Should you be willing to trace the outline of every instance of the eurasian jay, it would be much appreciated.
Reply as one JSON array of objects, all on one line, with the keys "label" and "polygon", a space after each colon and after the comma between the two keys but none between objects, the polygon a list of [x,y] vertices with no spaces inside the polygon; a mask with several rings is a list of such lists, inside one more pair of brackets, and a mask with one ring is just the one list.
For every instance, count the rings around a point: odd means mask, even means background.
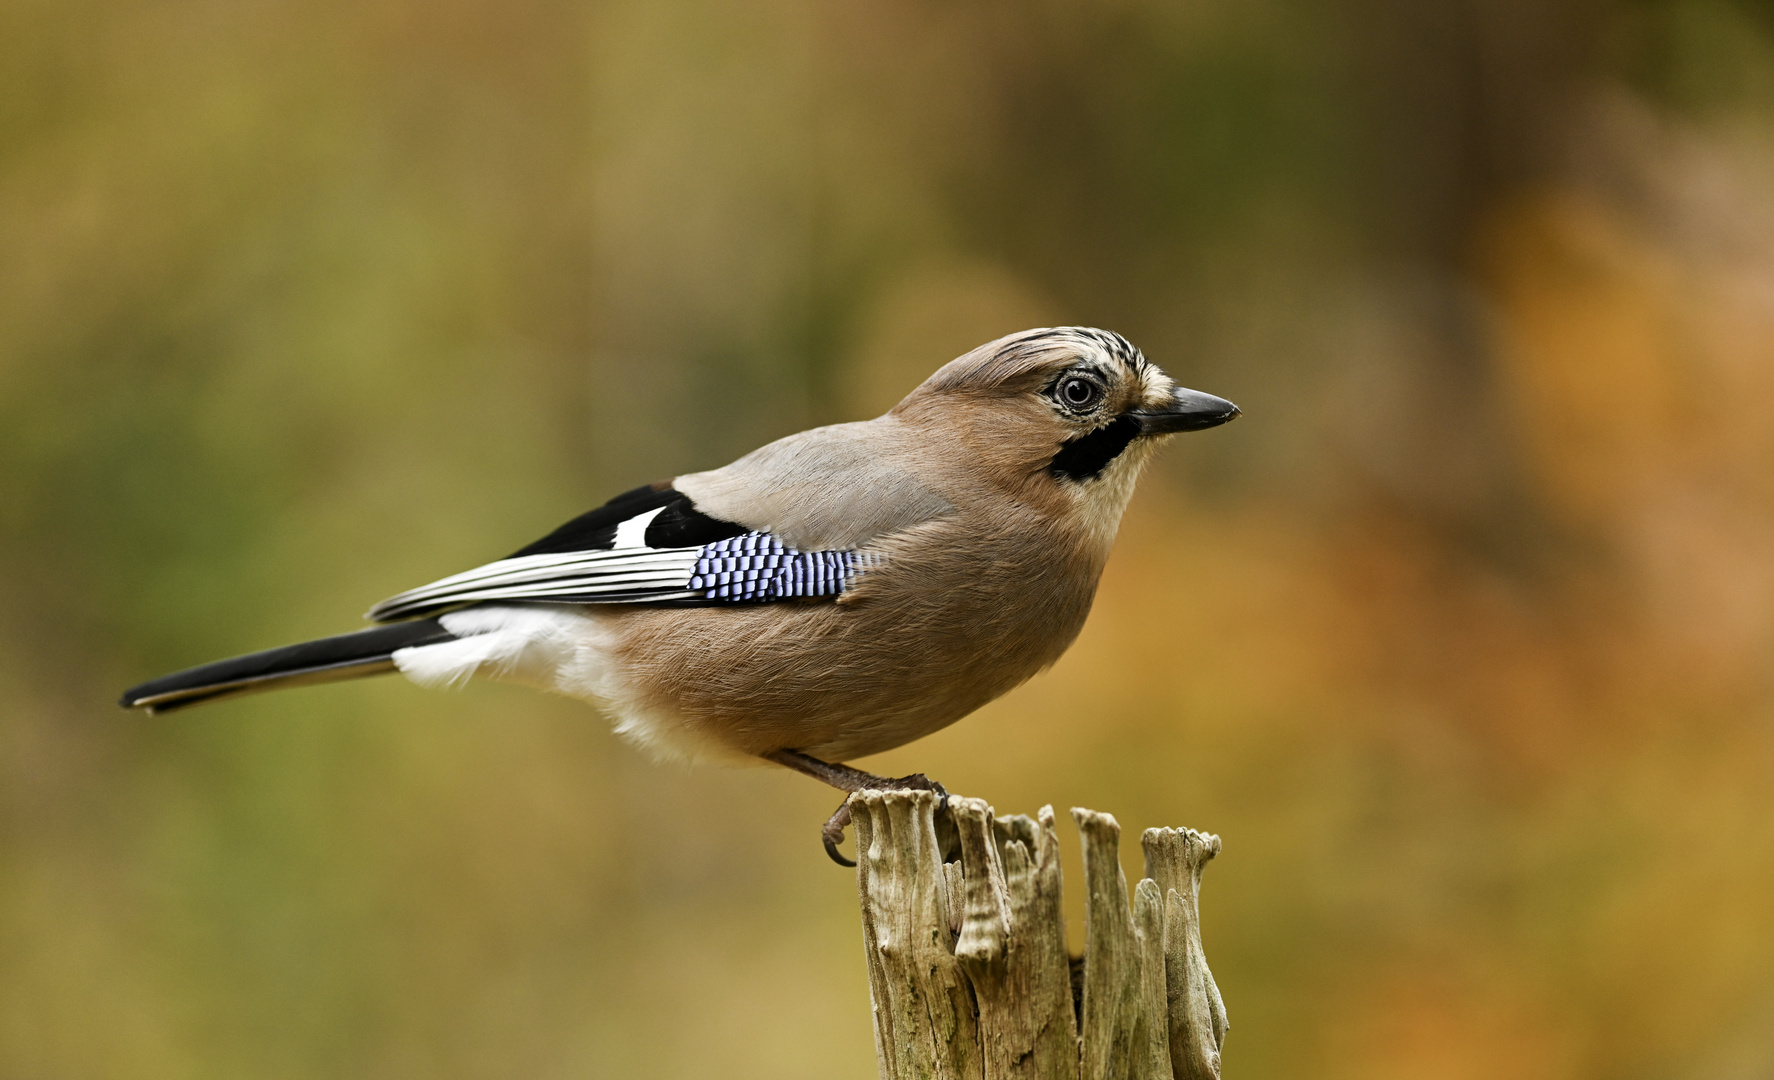
[{"label": "eurasian jay", "polygon": [[[345,679],[397,670],[424,687],[453,686],[476,676],[515,682],[593,702],[615,718],[616,731],[659,758],[767,758],[852,792],[863,787],[934,787],[922,777],[880,778],[835,762],[891,749],[945,727],[1052,665],[1080,633],[1138,473],[1166,435],[1224,424],[1240,414],[1227,400],[1180,387],[1118,334],[1089,327],[1026,330],[988,343],[945,365],[882,417],[806,431],[777,440],[726,466],[630,490],[505,558],[381,601],[368,612],[376,628],[215,662],[147,682],[124,693],[120,704],[157,713],[269,688]],[[847,817],[842,806],[823,832],[833,858]]]}]

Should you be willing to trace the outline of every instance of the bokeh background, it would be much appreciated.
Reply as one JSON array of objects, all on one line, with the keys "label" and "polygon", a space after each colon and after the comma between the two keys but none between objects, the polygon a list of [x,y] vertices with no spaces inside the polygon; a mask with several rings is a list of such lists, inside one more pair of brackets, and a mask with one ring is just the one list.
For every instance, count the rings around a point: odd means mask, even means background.
[{"label": "bokeh background", "polygon": [[874,416],[952,355],[1015,328],[1084,323],[1119,329],[1183,381],[1240,402],[1245,420],[1174,444],[1141,486],[1084,637],[1056,669],[948,731],[865,765],[925,771],[1008,812],[1081,805],[1225,836],[1203,897],[1207,946],[1232,1014],[1232,1078],[1764,1078],[1774,1074],[1774,14],[1767,0],[510,0],[9,0],[0,6],[0,1076],[27,1078],[872,1077],[874,1062],[852,878],[827,864],[815,838],[834,794],[780,771],[654,767],[586,707],[494,685],[438,695],[390,679],[314,689],[149,720],[115,709],[122,686],[206,659],[349,629],[374,599],[506,552],[621,489],[725,460],[802,426]]}]

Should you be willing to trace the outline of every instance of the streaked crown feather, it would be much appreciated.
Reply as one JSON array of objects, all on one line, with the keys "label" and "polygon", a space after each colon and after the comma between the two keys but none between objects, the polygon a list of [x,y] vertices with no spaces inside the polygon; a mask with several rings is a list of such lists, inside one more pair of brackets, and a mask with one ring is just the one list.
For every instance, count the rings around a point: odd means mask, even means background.
[{"label": "streaked crown feather", "polygon": [[1121,366],[1129,376],[1141,376],[1151,366],[1140,351],[1119,334],[1097,328],[1073,326],[1025,330],[994,340],[944,365],[920,386],[916,394],[962,390],[991,390],[1020,385],[1027,377],[1046,374],[1056,367],[1079,359],[1095,358]]}]

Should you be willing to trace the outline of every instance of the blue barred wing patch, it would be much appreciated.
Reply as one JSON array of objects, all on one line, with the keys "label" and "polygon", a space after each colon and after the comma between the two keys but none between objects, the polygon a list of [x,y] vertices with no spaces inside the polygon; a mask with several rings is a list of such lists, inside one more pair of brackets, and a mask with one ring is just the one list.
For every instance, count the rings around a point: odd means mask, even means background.
[{"label": "blue barred wing patch", "polygon": [[778,539],[764,532],[751,532],[702,545],[687,587],[703,594],[707,599],[734,602],[751,602],[836,596],[846,591],[870,560],[854,551],[800,552],[781,543]]}]

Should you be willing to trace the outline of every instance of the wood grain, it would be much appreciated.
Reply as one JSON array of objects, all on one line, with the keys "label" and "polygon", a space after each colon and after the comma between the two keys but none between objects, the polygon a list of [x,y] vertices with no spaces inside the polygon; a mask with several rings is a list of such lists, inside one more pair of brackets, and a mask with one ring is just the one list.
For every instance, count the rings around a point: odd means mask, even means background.
[{"label": "wood grain", "polygon": [[883,1080],[958,1078],[1005,1080],[1218,1080],[1226,1014],[1200,943],[1198,900],[1202,868],[1221,848],[1218,837],[1184,829],[1150,829],[1144,835],[1147,874],[1130,895],[1119,862],[1119,826],[1111,815],[1083,809],[1071,811],[1082,841],[1085,871],[1086,927],[1080,986],[1075,988],[1062,911],[1062,876],[1053,809],[1000,819],[983,799],[950,798],[945,810],[934,792],[862,791],[851,798],[859,855],[858,878],[879,1068]]}]

